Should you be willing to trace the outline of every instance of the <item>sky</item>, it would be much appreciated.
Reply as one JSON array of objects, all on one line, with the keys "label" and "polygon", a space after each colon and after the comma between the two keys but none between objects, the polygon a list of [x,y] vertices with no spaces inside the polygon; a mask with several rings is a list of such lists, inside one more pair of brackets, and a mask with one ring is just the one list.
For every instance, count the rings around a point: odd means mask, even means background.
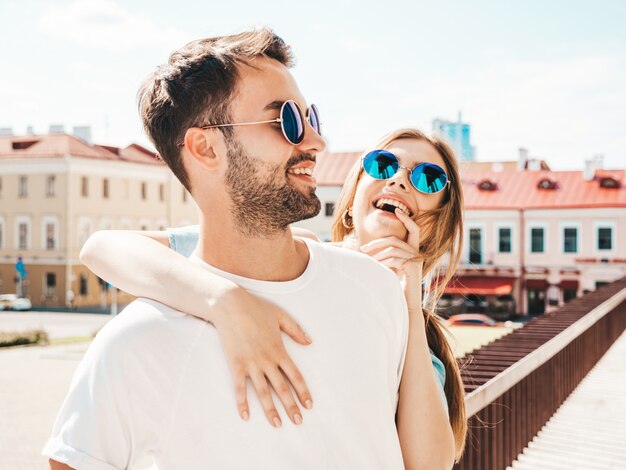
[{"label": "sky", "polygon": [[459,112],[470,125],[478,161],[516,160],[519,147],[528,148],[530,156],[545,159],[554,170],[582,169],[585,160],[601,153],[606,168],[626,168],[626,2],[621,0],[481,1],[318,0],[314,2],[274,0],[253,1],[69,0],[0,0],[0,127],[11,127],[16,135],[25,135],[27,126],[33,126],[36,133],[47,133],[50,124],[63,124],[68,132],[75,126],[91,125],[94,142],[122,147],[134,142],[149,146],[136,110],[136,92],[143,79],[157,66],[167,61],[168,54],[193,39],[233,33],[259,26],[271,26],[293,49],[298,63],[292,71],[307,101],[319,106],[324,133],[330,151],[360,151],[371,146],[382,135],[398,127],[416,127],[430,132],[433,118],[455,120]]}]

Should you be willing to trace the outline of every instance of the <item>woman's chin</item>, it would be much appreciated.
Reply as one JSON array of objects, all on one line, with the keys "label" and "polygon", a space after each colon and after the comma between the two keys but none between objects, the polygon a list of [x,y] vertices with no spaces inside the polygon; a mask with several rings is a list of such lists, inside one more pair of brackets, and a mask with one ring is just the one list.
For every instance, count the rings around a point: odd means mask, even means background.
[{"label": "woman's chin", "polygon": [[364,238],[367,238],[371,240],[381,238],[393,236],[402,239],[406,238],[407,231],[404,225],[397,217],[393,216],[394,217],[385,217],[382,221],[380,217],[373,218],[369,218],[364,225]]}]

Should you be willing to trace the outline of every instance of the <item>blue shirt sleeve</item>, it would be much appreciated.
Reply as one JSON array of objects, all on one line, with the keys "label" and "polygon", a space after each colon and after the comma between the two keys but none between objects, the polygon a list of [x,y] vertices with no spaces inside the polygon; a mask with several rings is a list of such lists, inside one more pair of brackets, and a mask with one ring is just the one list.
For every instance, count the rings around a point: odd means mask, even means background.
[{"label": "blue shirt sleeve", "polygon": [[446,411],[449,414],[448,406],[444,386],[445,388],[446,374],[445,367],[441,360],[430,349],[431,360],[434,371],[437,378],[437,382],[439,386],[440,395]]},{"label": "blue shirt sleeve", "polygon": [[199,225],[188,226],[175,228],[168,228],[167,231],[169,240],[170,248],[186,257],[190,257],[197,245],[199,237]]}]

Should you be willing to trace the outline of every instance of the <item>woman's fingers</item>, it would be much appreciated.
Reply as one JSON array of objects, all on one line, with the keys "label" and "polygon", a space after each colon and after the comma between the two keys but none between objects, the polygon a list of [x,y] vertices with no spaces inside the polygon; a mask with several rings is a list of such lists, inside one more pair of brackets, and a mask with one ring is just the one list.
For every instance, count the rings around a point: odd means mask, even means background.
[{"label": "woman's fingers", "polygon": [[396,258],[404,260],[408,260],[417,258],[417,252],[410,252],[404,249],[394,247],[390,247],[369,255],[374,259],[378,261],[388,258]]},{"label": "woman's fingers", "polygon": [[238,410],[241,418],[247,421],[249,418],[249,408],[247,398],[247,386],[246,382],[247,376],[244,371],[242,367],[236,367],[233,372],[234,376],[234,381],[236,401]]},{"label": "woman's fingers", "polygon": [[278,428],[282,425],[282,421],[274,405],[273,399],[269,385],[265,375],[261,369],[255,367],[250,372],[250,377],[266,416],[271,425]]},{"label": "woman's fingers", "polygon": [[391,247],[395,247],[406,251],[413,254],[417,255],[418,252],[416,248],[401,240],[394,236],[389,236],[391,237],[387,237],[374,240],[360,247],[362,251],[367,254],[371,255],[376,252]]},{"label": "woman's fingers", "polygon": [[298,396],[299,401],[305,408],[310,409],[313,405],[312,398],[305,381],[304,378],[294,363],[287,354],[280,366],[280,367],[285,374]]},{"label": "woman's fingers", "polygon": [[301,344],[306,345],[311,344],[312,340],[308,335],[296,321],[287,314],[286,313],[279,316],[279,323],[280,329],[290,336],[293,340]]},{"label": "woman's fingers", "polygon": [[272,367],[265,371],[265,374],[279,398],[291,420],[295,424],[302,424],[302,415],[293,397],[291,388],[289,386],[282,372],[276,368]]},{"label": "woman's fingers", "polygon": [[418,250],[420,241],[420,229],[416,222],[407,215],[402,211],[396,207],[395,214],[405,226],[408,232],[407,239],[407,243],[415,249]]}]

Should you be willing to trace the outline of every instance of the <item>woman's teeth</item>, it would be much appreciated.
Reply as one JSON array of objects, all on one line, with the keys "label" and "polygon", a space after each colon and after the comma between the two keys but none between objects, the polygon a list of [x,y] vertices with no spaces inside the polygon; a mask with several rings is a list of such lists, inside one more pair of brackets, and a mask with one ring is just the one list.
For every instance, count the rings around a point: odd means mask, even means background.
[{"label": "woman's teeth", "polygon": [[[406,215],[411,216],[411,213],[406,205],[398,201],[393,199],[382,198],[375,202],[375,207],[382,210],[386,210],[389,212],[394,212],[396,207],[403,211]],[[386,206],[393,206],[391,207],[384,207]]]}]

